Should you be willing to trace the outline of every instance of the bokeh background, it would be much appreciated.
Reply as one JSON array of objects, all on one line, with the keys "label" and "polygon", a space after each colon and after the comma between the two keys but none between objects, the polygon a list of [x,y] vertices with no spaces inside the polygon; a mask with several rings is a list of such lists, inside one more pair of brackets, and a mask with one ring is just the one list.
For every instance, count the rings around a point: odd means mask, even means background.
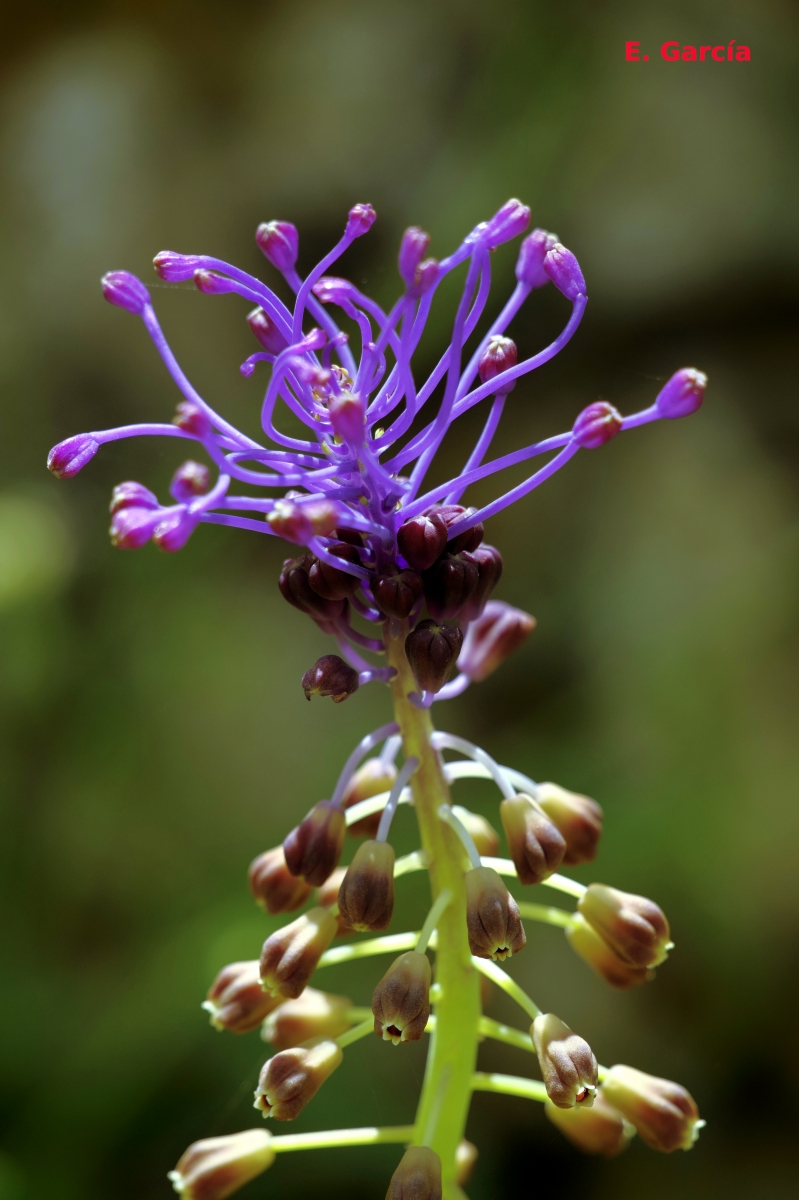
[{"label": "bokeh background", "polygon": [[[221,964],[255,956],[272,923],[251,904],[245,867],[325,794],[355,739],[389,712],[386,694],[366,688],[343,706],[304,702],[298,679],[326,645],[314,626],[278,596],[279,546],[249,534],[203,526],[180,555],[113,552],[106,534],[111,486],[133,477],[162,492],[180,458],[170,442],[109,446],[75,481],[59,483],[43,469],[49,445],[76,431],[142,419],[169,419],[177,397],[138,321],[101,301],[98,276],[121,266],[149,278],[156,250],[206,251],[269,273],[252,239],[257,222],[277,216],[298,223],[305,269],[336,239],[352,202],[371,200],[380,220],[342,266],[386,303],[395,293],[397,238],[410,222],[429,228],[440,256],[510,195],[519,195],[581,258],[593,300],[568,352],[515,389],[497,445],[502,450],[567,427],[582,407],[602,396],[626,411],[645,405],[674,368],[696,364],[711,375],[706,406],[692,420],[647,428],[579,459],[488,530],[506,557],[500,596],[537,614],[538,630],[516,659],[437,718],[518,768],[598,797],[607,813],[600,859],[583,875],[653,896],[670,915],[677,948],[651,987],[612,994],[572,955],[556,929],[536,929],[513,970],[539,1000],[586,1035],[604,1062],[625,1061],[685,1083],[709,1122],[694,1152],[662,1158],[637,1143],[615,1162],[581,1159],[530,1102],[478,1095],[468,1129],[481,1157],[468,1194],[478,1198],[548,1196],[781,1198],[795,1195],[798,944],[799,421],[795,377],[797,294],[797,9],[786,0],[626,3],[345,0],[186,2],[182,0],[34,0],[4,11],[0,108],[0,645],[0,777],[2,781],[2,1200],[137,1200],[170,1196],[165,1175],[189,1140],[254,1124],[251,1096],[264,1045],[211,1031],[198,1003]],[[236,366],[253,349],[243,302],[156,284],[157,305],[177,353],[204,394],[248,428],[255,422],[259,383],[240,378]],[[362,1041],[298,1122],[299,1128],[411,1120],[423,1069],[423,1047],[399,1050]],[[243,1197],[382,1197],[396,1147],[284,1156]],[[511,330],[525,352],[541,346],[565,319],[565,301],[551,288],[535,293]],[[664,64],[660,41],[725,44],[731,37],[752,47],[751,64]],[[324,984],[366,1004],[381,965],[375,959],[353,971],[331,970]],[[416,876],[399,886],[398,922],[417,922],[426,905]],[[512,282],[513,248],[496,253],[494,312]],[[488,785],[461,784],[460,800],[490,815],[497,803]],[[485,1045],[485,1068],[530,1071],[509,1049]],[[440,471],[458,469],[475,423],[454,434]],[[443,297],[428,354],[442,344],[455,299]],[[624,63],[623,42],[640,39],[650,63]],[[411,814],[399,820],[400,845],[413,848]],[[491,1012],[519,1023],[500,997]]]}]

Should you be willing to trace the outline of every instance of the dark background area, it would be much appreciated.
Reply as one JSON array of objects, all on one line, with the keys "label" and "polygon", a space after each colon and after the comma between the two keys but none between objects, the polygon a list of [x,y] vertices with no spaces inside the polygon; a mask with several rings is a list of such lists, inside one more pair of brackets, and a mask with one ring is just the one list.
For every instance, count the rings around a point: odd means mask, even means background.
[{"label": "dark background area", "polygon": [[[637,1144],[611,1163],[579,1157],[529,1101],[477,1095],[467,1131],[480,1150],[472,1198],[532,1196],[784,1198],[795,1194],[799,987],[798,706],[799,430],[795,376],[797,293],[797,8],[788,2],[720,3],[440,3],[112,3],[8,6],[3,17],[0,169],[0,758],[2,873],[1,1200],[137,1200],[171,1195],[165,1174],[190,1140],[256,1124],[250,1100],[264,1045],[212,1031],[198,1005],[219,966],[255,954],[273,926],[250,901],[245,867],[329,790],[351,745],[389,711],[386,693],[366,688],[343,706],[304,702],[298,679],[327,643],[276,591],[282,548],[250,534],[203,526],[179,555],[113,552],[106,534],[110,488],[134,477],[162,494],[181,456],[172,445],[130,441],[106,448],[76,480],[60,484],[43,469],[48,447],[74,431],[172,415],[177,396],[138,321],[101,301],[99,275],[124,266],[151,282],[166,332],[193,382],[232,419],[254,429],[260,380],[242,381],[236,367],[254,348],[239,299],[201,297],[190,285],[158,286],[149,261],[162,248],[217,254],[271,277],[252,239],[258,221],[280,216],[299,225],[304,270],[337,239],[352,202],[372,201],[380,219],[340,268],[386,303],[397,291],[395,248],[405,225],[429,228],[438,257],[513,194],[579,255],[592,299],[580,331],[564,355],[516,387],[496,445],[500,452],[565,428],[599,396],[628,412],[646,405],[676,367],[695,364],[711,376],[705,407],[692,420],[651,426],[586,455],[487,529],[507,564],[498,595],[537,614],[539,629],[511,663],[436,716],[440,725],[476,739],[501,761],[596,797],[607,813],[599,860],[577,874],[652,896],[670,916],[676,949],[652,986],[618,995],[597,981],[551,928],[534,929],[513,974],[590,1041],[598,1056],[682,1081],[709,1122],[693,1152],[664,1158]],[[423,1046],[398,1051],[370,1040],[356,1044],[296,1127],[410,1122],[423,1071]],[[380,1198],[398,1156],[394,1148],[286,1155],[242,1196]],[[564,320],[566,302],[551,288],[535,293],[511,329],[525,354],[543,345]],[[750,64],[663,63],[660,42],[727,43],[751,45]],[[323,985],[367,1004],[382,960],[331,970]],[[396,929],[415,926],[426,906],[419,876],[399,883]],[[477,426],[477,414],[452,435],[441,471],[459,468]],[[498,820],[489,785],[461,783],[456,798]],[[512,285],[513,247],[495,255],[494,312]],[[530,1071],[508,1047],[483,1046],[483,1069]],[[443,348],[455,298],[438,305],[427,353]],[[651,61],[625,63],[624,41],[640,39]],[[399,848],[414,847],[411,813],[399,817]],[[512,1005],[496,999],[491,1014],[520,1024]]]}]

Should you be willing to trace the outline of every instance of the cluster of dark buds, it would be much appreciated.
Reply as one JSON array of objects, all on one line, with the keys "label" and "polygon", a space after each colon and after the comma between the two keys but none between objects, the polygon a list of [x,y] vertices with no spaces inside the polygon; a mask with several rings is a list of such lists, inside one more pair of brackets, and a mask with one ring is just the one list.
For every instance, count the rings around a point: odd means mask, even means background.
[{"label": "cluster of dark buds", "polygon": [[[254,305],[246,320],[260,348],[240,366],[245,378],[268,363],[258,440],[236,429],[192,387],[165,339],[144,283],[123,271],[103,277],[105,299],[140,318],[182,396],[172,423],[145,423],[73,436],[52,449],[47,465],[60,478],[75,476],[105,442],[141,434],[193,441],[211,466],[188,460],[175,472],[167,505],[138,482],[121,483],[112,496],[111,540],[120,548],[180,549],[202,522],[280,537],[296,547],[278,578],[282,597],[336,640],[338,653],[325,654],[301,678],[305,694],[341,701],[374,680],[390,686],[395,720],[364,737],[346,761],[329,799],[319,800],[281,845],[261,853],[249,867],[252,896],[271,915],[300,913],[265,939],[259,959],[230,964],[217,975],[204,1004],[215,1028],[243,1034],[256,1030],[276,1049],[260,1070],[254,1104],[264,1117],[292,1121],[342,1062],[347,1045],[371,1034],[397,1047],[431,1034],[428,1068],[413,1124],[274,1137],[259,1129],[196,1142],[169,1176],[188,1200],[220,1200],[268,1167],[278,1153],[306,1148],[391,1143],[408,1145],[389,1185],[388,1200],[456,1200],[474,1164],[477,1149],[462,1137],[470,1093],[484,1089],[543,1101],[548,1116],[576,1146],[589,1153],[617,1155],[635,1131],[655,1150],[688,1149],[702,1124],[691,1096],[680,1086],[625,1066],[602,1067],[585,1040],[553,1013],[543,1013],[500,964],[525,949],[525,920],[561,927],[575,952],[612,987],[627,988],[649,981],[671,947],[669,925],[657,904],[598,883],[586,887],[558,870],[595,859],[603,814],[596,801],[552,783],[536,783],[460,737],[433,729],[430,707],[487,678],[532,633],[534,617],[492,597],[502,574],[502,556],[483,539],[486,521],[536,488],[583,449],[597,449],[621,432],[693,413],[702,405],[706,376],[689,367],[676,372],[649,405],[627,417],[603,400],[587,405],[567,431],[487,461],[488,451],[517,380],[552,359],[574,335],[587,304],[586,284],[575,255],[544,229],[527,234],[530,210],[512,199],[440,261],[428,256],[429,236],[415,227],[405,232],[399,250],[400,297],[388,312],[330,268],[376,219],[368,203],[352,207],[340,242],[303,278],[297,271],[299,240],[294,225],[274,220],[257,228],[256,243],[296,297],[290,308],[261,280],[215,257],[163,251],[154,264],[166,282],[192,281],[206,295],[234,294]],[[525,357],[505,332],[530,294],[551,282],[571,308],[562,331],[551,344]],[[460,267],[466,274],[449,345],[425,379],[417,380],[411,365],[440,283]],[[370,1008],[308,985],[320,969],[383,953],[395,956],[374,989]],[[453,422],[481,402],[488,407],[482,429],[458,476],[424,490],[429,468]],[[421,930],[391,934],[397,879],[427,870],[433,901]],[[504,1041],[538,1058],[542,1080],[476,1071],[478,1043],[487,1037]],[[489,293],[492,251],[521,234],[514,289],[495,320],[480,325]],[[450,785],[471,776],[495,785],[508,857],[498,857],[501,837],[488,818],[452,804]],[[460,503],[470,485],[543,456],[547,460],[523,481],[477,509]],[[529,1032],[496,1022],[482,1012],[480,980],[488,978],[514,998],[530,1021]],[[421,848],[398,859],[389,839],[397,805],[414,801]],[[576,911],[530,902],[528,888],[547,887],[577,899]],[[342,865],[347,833],[362,839],[348,865]],[[277,427],[280,404],[294,419],[293,433]],[[333,947],[335,938],[375,934]]]}]

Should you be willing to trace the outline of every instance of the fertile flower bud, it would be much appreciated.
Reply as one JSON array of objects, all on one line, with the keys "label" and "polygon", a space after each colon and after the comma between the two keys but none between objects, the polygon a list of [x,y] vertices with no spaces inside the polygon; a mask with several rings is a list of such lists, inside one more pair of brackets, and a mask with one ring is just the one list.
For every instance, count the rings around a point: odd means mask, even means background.
[{"label": "fertile flower bud", "polygon": [[310,585],[310,571],[316,559],[310,555],[304,555],[297,558],[285,560],[278,582],[281,593],[286,600],[301,611],[310,614],[317,620],[335,620],[343,616],[346,609],[346,600],[328,600],[320,596]]},{"label": "fertile flower bud", "polygon": [[401,1043],[420,1040],[430,1015],[430,1004],[431,966],[426,954],[408,950],[394,961],[373,992],[372,1009],[374,1016],[374,1029],[377,1036],[396,1045]]},{"label": "fertile flower bud", "polygon": [[[324,598],[331,600],[341,600],[355,592],[361,582],[358,576],[331,566],[327,562],[320,559],[313,559],[308,576],[308,581],[313,591]],[[356,565],[360,565],[360,558],[356,546],[340,541],[327,546],[328,552],[341,559]]]},{"label": "fertile flower bud", "polygon": [[426,601],[433,618],[439,621],[456,619],[477,590],[479,575],[477,563],[467,554],[455,554],[447,553],[422,574]]},{"label": "fertile flower bud", "polygon": [[317,907],[310,910],[288,925],[276,931],[264,942],[260,962],[261,980],[266,991],[285,999],[295,999],[302,993],[320,958],[335,936],[337,927],[336,920],[326,908]]},{"label": "fertile flower bud", "polygon": [[407,1150],[392,1176],[386,1196],[386,1200],[442,1200],[442,1171],[440,1158],[433,1150],[425,1146],[411,1146]]},{"label": "fertile flower bud", "polygon": [[257,960],[232,963],[221,970],[208,991],[206,1000],[202,1006],[210,1014],[211,1024],[218,1030],[224,1029],[237,1034],[247,1033],[257,1028],[268,1014],[280,1004],[280,999],[264,992],[261,982],[259,964]]},{"label": "fertile flower bud", "polygon": [[370,203],[358,203],[349,211],[345,233],[358,238],[368,232],[376,219],[376,212]]},{"label": "fertile flower bud", "polygon": [[365,431],[365,407],[361,400],[350,392],[344,391],[338,395],[331,397],[328,406],[329,417],[335,433],[344,442],[351,446],[359,447],[363,442]]},{"label": "fertile flower bud", "polygon": [[[338,910],[338,896],[340,888],[347,871],[347,867],[337,867],[325,882],[316,889],[314,903],[325,908]],[[351,927],[341,911],[335,911],[337,926],[336,936],[340,937],[353,932]]]},{"label": "fertile flower bud", "polygon": [[423,591],[422,577],[415,571],[408,568],[401,570],[390,563],[383,572],[376,576],[371,586],[373,596],[380,609],[386,616],[404,619],[408,617]]},{"label": "fertile flower bud", "polygon": [[456,625],[440,625],[428,619],[420,622],[407,636],[405,642],[405,651],[417,683],[422,690],[435,693],[443,687],[461,649],[463,638],[460,628]]},{"label": "fertile flower bud", "polygon": [[346,997],[327,993],[308,987],[299,998],[281,1003],[270,1014],[264,1023],[261,1036],[263,1040],[281,1050],[296,1046],[315,1038],[336,1038],[351,1027],[347,1014],[352,1007],[352,1001]]},{"label": "fertile flower bud", "polygon": [[482,856],[492,857],[496,855],[499,847],[499,835],[486,818],[457,805],[453,805],[452,810],[455,815],[465,827],[473,840],[478,852]]},{"label": "fertile flower bud", "polygon": [[175,1190],[186,1200],[223,1200],[269,1167],[274,1162],[275,1154],[270,1145],[272,1135],[260,1128],[234,1134],[200,1140],[189,1146],[180,1159],[175,1169],[167,1174]]},{"label": "fertile flower bud", "polygon": [[602,1091],[608,1101],[634,1126],[644,1142],[653,1149],[668,1153],[678,1149],[687,1150],[691,1148],[705,1122],[700,1120],[697,1105],[685,1088],[668,1080],[656,1077],[624,1065],[615,1065],[607,1072],[602,1085]]},{"label": "fertile flower bud", "polygon": [[199,269],[194,272],[193,279],[196,287],[201,293],[210,295],[229,294],[236,290],[236,285],[233,281],[218,273],[205,269]]},{"label": "fertile flower bud", "polygon": [[47,462],[47,467],[58,479],[68,479],[76,475],[95,455],[99,448],[99,443],[86,433],[70,437],[59,443],[49,451]]},{"label": "fertile flower bud", "polygon": [[447,526],[438,512],[433,511],[428,514],[419,515],[404,522],[397,532],[397,542],[400,553],[414,571],[420,572],[430,567],[444,551],[447,541]]},{"label": "fertile flower bud", "polygon": [[299,826],[295,827],[286,837],[283,844],[287,866],[293,875],[302,876],[312,885],[319,886],[326,880],[338,864],[342,849],[346,828],[343,809],[338,805],[324,799],[317,803],[309,812]]},{"label": "fertile flower bud", "polygon": [[[495,334],[489,339],[488,343],[479,360],[478,369],[480,380],[485,383],[517,364],[518,357],[516,344],[509,338]],[[514,380],[507,387],[508,392],[516,385]],[[503,391],[506,389],[497,389]]]},{"label": "fertile flower bud", "polygon": [[439,262],[433,258],[429,258],[422,261],[417,269],[414,285],[408,289],[408,294],[415,298],[419,298],[431,289],[438,279],[439,275]]},{"label": "fertile flower bud", "polygon": [[276,356],[286,348],[287,341],[274,322],[261,307],[255,307],[247,316],[247,322],[252,332],[265,351]]},{"label": "fertile flower bud", "polygon": [[[463,551],[475,551],[483,540],[484,530],[482,523],[477,523],[463,533],[457,535],[453,538],[448,539],[446,549],[450,554],[457,554]],[[463,518],[471,515],[477,510],[456,504],[437,506],[427,512],[436,511],[444,521],[448,529]]]},{"label": "fertile flower bud", "polygon": [[354,290],[353,284],[349,281],[338,277],[324,276],[318,280],[311,290],[323,303],[341,304],[352,299]]},{"label": "fertile flower bud", "polygon": [[569,300],[574,301],[578,296],[587,294],[585,281],[576,258],[573,253],[557,242],[546,254],[543,263],[543,270],[556,286]]},{"label": "fertile flower bud", "polygon": [[551,1014],[539,1014],[530,1027],[530,1035],[534,1045],[549,1099],[557,1108],[589,1107],[593,1105],[597,1083],[597,1062],[588,1044],[555,1015]]},{"label": "fertile flower bud", "polygon": [[141,316],[145,307],[151,304],[151,297],[145,285],[133,275],[125,271],[113,271],[104,275],[101,282],[104,298],[113,305],[120,307],[137,316]]},{"label": "fertile flower bud", "polygon": [[[385,762],[379,758],[370,758],[354,774],[347,785],[342,801],[342,806],[345,810],[355,804],[384,792],[390,792],[397,776],[396,766],[391,762]],[[376,835],[382,814],[378,812],[361,819],[348,826],[349,834],[355,837],[368,837],[372,838]]]},{"label": "fertile flower bud", "polygon": [[657,396],[656,405],[660,416],[670,419],[676,419],[689,415],[698,410],[702,403],[707,382],[707,375],[693,368],[683,368],[672,376]]},{"label": "fertile flower bud", "polygon": [[112,544],[115,548],[128,549],[138,549],[149,541],[155,528],[161,519],[161,508],[153,509],[148,507],[130,506],[115,513],[109,530]]},{"label": "fertile flower bud", "polygon": [[495,547],[482,543],[475,551],[463,551],[463,557],[475,565],[478,573],[476,588],[462,610],[461,616],[464,621],[470,622],[480,616],[502,573],[503,561],[500,553]]},{"label": "fertile flower bud", "polygon": [[159,277],[166,282],[183,282],[193,278],[194,273],[201,265],[199,256],[193,255],[184,255],[170,251],[162,251],[157,254],[153,261],[153,265]]},{"label": "fertile flower bud", "polygon": [[132,507],[148,509],[159,509],[160,505],[155,495],[142,485],[134,481],[127,481],[118,485],[113,489],[111,502],[109,508],[112,515],[121,510]]},{"label": "fertile flower bud", "polygon": [[661,909],[648,899],[599,884],[592,884],[578,902],[578,909],[585,919],[620,958],[634,967],[655,967],[664,962],[671,946],[669,925]]},{"label": "fertile flower bud", "polygon": [[169,490],[174,499],[180,503],[189,503],[197,497],[206,493],[210,485],[210,473],[208,467],[202,464],[189,460],[179,467],[173,476]]},{"label": "fertile flower bud", "polygon": [[494,868],[480,867],[471,869],[465,876],[467,907],[467,927],[470,951],[478,957],[503,960],[520,951],[526,945],[526,937],[521,921],[518,906]]},{"label": "fertile flower bud", "polygon": [[280,1121],[293,1120],[314,1096],[321,1086],[343,1060],[343,1052],[335,1041],[323,1038],[315,1038],[304,1046],[297,1046],[282,1051],[267,1061],[262,1068],[255,1094],[255,1107],[260,1110],[265,1118],[272,1117]]},{"label": "fertile flower bud", "polygon": [[255,235],[256,242],[268,261],[281,272],[293,270],[298,256],[298,233],[296,227],[289,222],[273,220],[259,225]]},{"label": "fertile flower bud", "polygon": [[293,875],[289,871],[285,861],[284,851],[282,845],[260,854],[251,864],[249,870],[249,885],[256,902],[269,913],[273,915],[293,911],[302,906],[310,896],[312,889],[304,880]]},{"label": "fertile flower bud", "polygon": [[573,949],[602,978],[612,986],[620,990],[625,990],[650,981],[654,978],[655,972],[649,968],[633,966],[622,960],[582,917],[577,913],[572,924],[566,931],[566,935]]},{"label": "fertile flower bud", "polygon": [[342,515],[340,507],[329,501],[323,500],[307,501],[302,506],[303,513],[310,526],[313,535],[327,537],[333,534]]},{"label": "fertile flower bud", "polygon": [[400,276],[410,289],[417,281],[417,273],[429,245],[430,235],[417,227],[410,227],[404,233],[401,242],[398,261]]},{"label": "fertile flower bud", "polygon": [[557,869],[565,855],[566,843],[557,828],[537,803],[530,796],[520,793],[512,798],[502,800],[500,807],[500,814],[508,845],[510,855],[515,865],[520,882],[524,885],[538,884]]},{"label": "fertile flower bud", "polygon": [[530,218],[530,209],[517,199],[513,198],[506,202],[490,220],[487,224],[488,236],[488,244],[492,250],[523,232],[527,228]]},{"label": "fertile flower bud", "polygon": [[199,517],[184,510],[168,514],[157,524],[153,532],[153,541],[162,550],[168,552],[175,552],[183,548],[198,524]]},{"label": "fertile flower bud", "polygon": [[600,401],[587,406],[579,415],[574,424],[572,432],[573,438],[581,448],[597,448],[613,438],[621,431],[623,418],[620,413],[608,402]]},{"label": "fertile flower bud", "polygon": [[600,1088],[591,1107],[580,1106],[568,1109],[558,1108],[550,1102],[545,1103],[545,1112],[550,1121],[582,1152],[592,1154],[599,1154],[607,1158],[614,1157],[625,1149],[634,1133],[634,1129],[622,1116],[620,1112],[608,1103]]},{"label": "fertile flower bud", "polygon": [[[456,1184],[462,1185],[468,1182],[478,1158],[478,1148],[465,1138],[460,1141],[456,1151]],[[482,980],[486,976],[481,976]]]},{"label": "fertile flower bud", "polygon": [[368,840],[359,846],[340,887],[338,901],[341,913],[352,928],[359,932],[385,930],[391,922],[394,906],[394,875],[395,853],[390,843]]},{"label": "fertile flower bud", "polygon": [[197,438],[203,440],[211,435],[211,423],[200,408],[191,402],[183,401],[177,407],[176,414],[172,422],[177,427]]},{"label": "fertile flower bud", "polygon": [[564,865],[572,865],[592,861],[596,855],[598,843],[602,830],[602,809],[597,802],[585,796],[568,791],[552,783],[538,784],[536,795],[538,803],[561,834],[566,844],[566,852],[563,859]]},{"label": "fertile flower bud", "polygon": [[521,244],[515,271],[517,280],[532,288],[537,288],[545,285],[551,280],[543,267],[544,258],[550,249],[559,242],[557,236],[542,229],[535,229]]},{"label": "fertile flower bud", "polygon": [[268,513],[266,518],[273,531],[279,536],[287,540],[306,545],[313,535],[308,518],[300,505],[291,500],[284,499],[276,501],[273,509]]},{"label": "fertile flower bud", "polygon": [[322,656],[302,677],[302,685],[307,701],[311,700],[312,696],[331,697],[336,704],[345,700],[359,688],[359,673],[337,655],[331,654]]},{"label": "fertile flower bud", "polygon": [[459,668],[474,682],[482,681],[495,671],[522,643],[534,629],[536,622],[534,617],[501,601],[488,600],[482,613],[469,624],[459,661]]}]

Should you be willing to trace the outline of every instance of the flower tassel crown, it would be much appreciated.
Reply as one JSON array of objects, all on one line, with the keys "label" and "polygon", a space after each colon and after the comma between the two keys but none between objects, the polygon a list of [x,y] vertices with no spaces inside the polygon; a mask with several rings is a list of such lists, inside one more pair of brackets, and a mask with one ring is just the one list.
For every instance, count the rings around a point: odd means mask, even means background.
[{"label": "flower tassel crown", "polygon": [[[562,928],[573,950],[612,987],[627,988],[649,981],[672,947],[668,921],[654,902],[598,883],[586,887],[558,871],[595,858],[603,814],[597,802],[552,783],[537,783],[462,738],[433,729],[431,706],[486,678],[532,632],[534,617],[491,597],[503,569],[500,552],[484,542],[484,522],[542,484],[582,449],[595,449],[625,430],[690,414],[701,406],[707,378],[692,368],[677,371],[648,406],[626,418],[607,402],[591,403],[567,432],[490,460],[489,448],[516,380],[551,360],[575,334],[588,300],[578,260],[554,235],[537,228],[520,243],[515,288],[493,324],[477,332],[490,290],[490,252],[527,231],[530,209],[512,199],[440,262],[427,256],[429,236],[416,227],[405,231],[398,256],[403,291],[389,313],[330,268],[376,219],[368,203],[352,207],[341,240],[303,280],[297,272],[298,235],[294,225],[276,220],[258,227],[256,243],[296,296],[292,310],[262,281],[214,257],[161,252],[155,270],[167,282],[189,281],[208,295],[234,293],[255,306],[246,319],[260,346],[239,368],[246,378],[269,363],[258,441],[237,430],[198,394],[178,364],[161,330],[146,286],[128,272],[112,271],[102,279],[105,299],[141,318],[182,397],[172,422],[134,425],[72,436],[52,449],[47,465],[60,479],[76,475],[105,443],[140,434],[197,442],[218,474],[192,459],[176,469],[167,505],[139,482],[122,482],[112,493],[113,545],[130,550],[151,540],[166,551],[178,551],[203,521],[282,538],[298,547],[279,574],[280,593],[336,641],[338,653],[325,654],[302,676],[304,694],[342,700],[372,681],[391,689],[395,720],[365,736],[347,759],[329,799],[319,801],[281,845],[259,855],[249,868],[252,895],[271,914],[303,912],[265,940],[259,960],[229,964],[218,973],[204,1004],[215,1027],[240,1034],[257,1030],[276,1050],[260,1071],[254,1107],[277,1121],[293,1120],[342,1062],[347,1045],[371,1034],[397,1047],[430,1035],[428,1064],[417,1111],[409,1125],[274,1136],[262,1127],[195,1142],[169,1176],[187,1200],[221,1200],[270,1166],[278,1152],[393,1142],[407,1146],[387,1189],[388,1200],[460,1198],[478,1150],[463,1138],[471,1094],[479,1089],[542,1101],[549,1119],[582,1151],[611,1157],[623,1150],[634,1133],[660,1152],[690,1148],[702,1124],[694,1101],[682,1086],[626,1066],[600,1066],[587,1043],[556,1014],[542,1012],[499,963],[524,949],[526,920]],[[505,331],[532,291],[552,282],[572,307],[561,334],[548,346],[523,359]],[[424,382],[416,381],[411,364],[440,282],[459,267],[466,273],[448,347]],[[392,957],[367,1007],[308,985],[324,967],[374,955]],[[458,476],[425,491],[428,470],[452,423],[482,401],[488,407],[482,431]],[[431,906],[422,930],[390,934],[398,879],[424,871],[429,879]],[[478,1042],[488,1036],[537,1056],[542,1079],[477,1071]],[[471,776],[495,786],[508,857],[499,857],[500,836],[486,819],[452,803],[451,784]],[[460,502],[471,484],[542,456],[546,462],[520,483],[477,510]],[[508,992],[531,1023],[525,1032],[482,1015],[482,979]],[[389,839],[395,808],[408,801],[415,805],[421,848],[397,860]],[[511,896],[506,877],[523,889],[544,887],[576,900],[576,911]],[[342,311],[361,344],[358,359],[333,316]],[[361,840],[348,868],[339,867],[347,833]],[[294,415],[292,435],[276,427],[281,403]],[[335,938],[377,934],[331,946]]]}]

